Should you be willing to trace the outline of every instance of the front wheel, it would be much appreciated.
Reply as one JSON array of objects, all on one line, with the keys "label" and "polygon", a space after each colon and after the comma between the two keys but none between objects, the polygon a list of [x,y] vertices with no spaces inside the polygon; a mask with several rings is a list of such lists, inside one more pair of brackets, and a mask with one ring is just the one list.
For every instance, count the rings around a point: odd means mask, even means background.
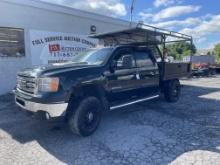
[{"label": "front wheel", "polygon": [[68,123],[71,131],[81,136],[85,137],[90,135],[94,132],[95,132],[100,122],[101,118],[102,111],[101,108],[101,104],[99,100],[95,97],[89,97],[84,99],[83,99],[79,105],[75,110],[73,110],[74,112],[69,119]]},{"label": "front wheel", "polygon": [[177,102],[179,99],[181,91],[181,86],[179,80],[175,79],[177,80],[170,80],[166,82],[165,81],[164,90],[164,95],[167,102]]}]

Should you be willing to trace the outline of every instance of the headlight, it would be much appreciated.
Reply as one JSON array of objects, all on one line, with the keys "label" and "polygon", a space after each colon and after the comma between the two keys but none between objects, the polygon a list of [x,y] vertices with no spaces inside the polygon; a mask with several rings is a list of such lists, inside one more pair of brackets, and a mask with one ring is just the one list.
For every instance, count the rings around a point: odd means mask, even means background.
[{"label": "headlight", "polygon": [[50,77],[46,78],[39,78],[38,81],[37,87],[38,85],[38,91],[49,92],[56,92],[58,91],[59,83],[59,78],[55,77],[49,78]]}]

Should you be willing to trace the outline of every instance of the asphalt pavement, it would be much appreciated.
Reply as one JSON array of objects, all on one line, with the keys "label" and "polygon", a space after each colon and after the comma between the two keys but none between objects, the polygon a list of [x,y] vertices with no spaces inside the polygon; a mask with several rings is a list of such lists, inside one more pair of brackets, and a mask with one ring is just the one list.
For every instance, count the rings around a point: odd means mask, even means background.
[{"label": "asphalt pavement", "polygon": [[148,102],[138,104],[119,110],[107,113],[103,118],[100,126],[97,131],[92,136],[85,138],[79,137],[71,133],[65,124],[61,122],[58,123],[34,120],[23,112],[15,105],[13,96],[9,94],[0,97],[0,165],[27,164],[50,164],[99,165],[103,165],[107,164],[112,165],[116,164],[137,165],[167,165],[165,164],[180,165],[196,164],[201,165],[220,165],[220,76],[215,77],[201,78],[196,78],[180,81],[183,85],[181,98],[178,102],[173,104],[165,102],[163,98],[161,98]]}]

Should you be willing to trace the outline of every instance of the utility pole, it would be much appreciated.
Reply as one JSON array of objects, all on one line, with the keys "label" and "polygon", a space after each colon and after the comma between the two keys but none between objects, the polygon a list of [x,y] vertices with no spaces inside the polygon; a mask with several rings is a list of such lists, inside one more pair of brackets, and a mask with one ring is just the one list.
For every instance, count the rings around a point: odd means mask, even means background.
[{"label": "utility pole", "polygon": [[130,15],[130,29],[132,26],[133,18],[133,14],[134,8],[135,0],[132,0],[131,2]]}]

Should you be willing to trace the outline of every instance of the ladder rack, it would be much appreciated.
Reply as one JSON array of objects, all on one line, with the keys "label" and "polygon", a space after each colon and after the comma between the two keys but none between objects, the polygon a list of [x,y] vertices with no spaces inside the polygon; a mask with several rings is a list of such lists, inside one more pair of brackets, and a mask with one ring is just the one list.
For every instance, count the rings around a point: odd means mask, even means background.
[{"label": "ladder rack", "polygon": [[92,38],[96,38],[100,40],[100,43],[104,44],[106,46],[112,46],[128,44],[144,45],[151,44],[162,44],[165,46],[166,43],[179,42],[184,41],[189,42],[192,44],[193,39],[192,36],[191,36],[181,33],[160,28],[140,23],[138,23],[136,27],[119,31],[94,35],[90,36]]}]

